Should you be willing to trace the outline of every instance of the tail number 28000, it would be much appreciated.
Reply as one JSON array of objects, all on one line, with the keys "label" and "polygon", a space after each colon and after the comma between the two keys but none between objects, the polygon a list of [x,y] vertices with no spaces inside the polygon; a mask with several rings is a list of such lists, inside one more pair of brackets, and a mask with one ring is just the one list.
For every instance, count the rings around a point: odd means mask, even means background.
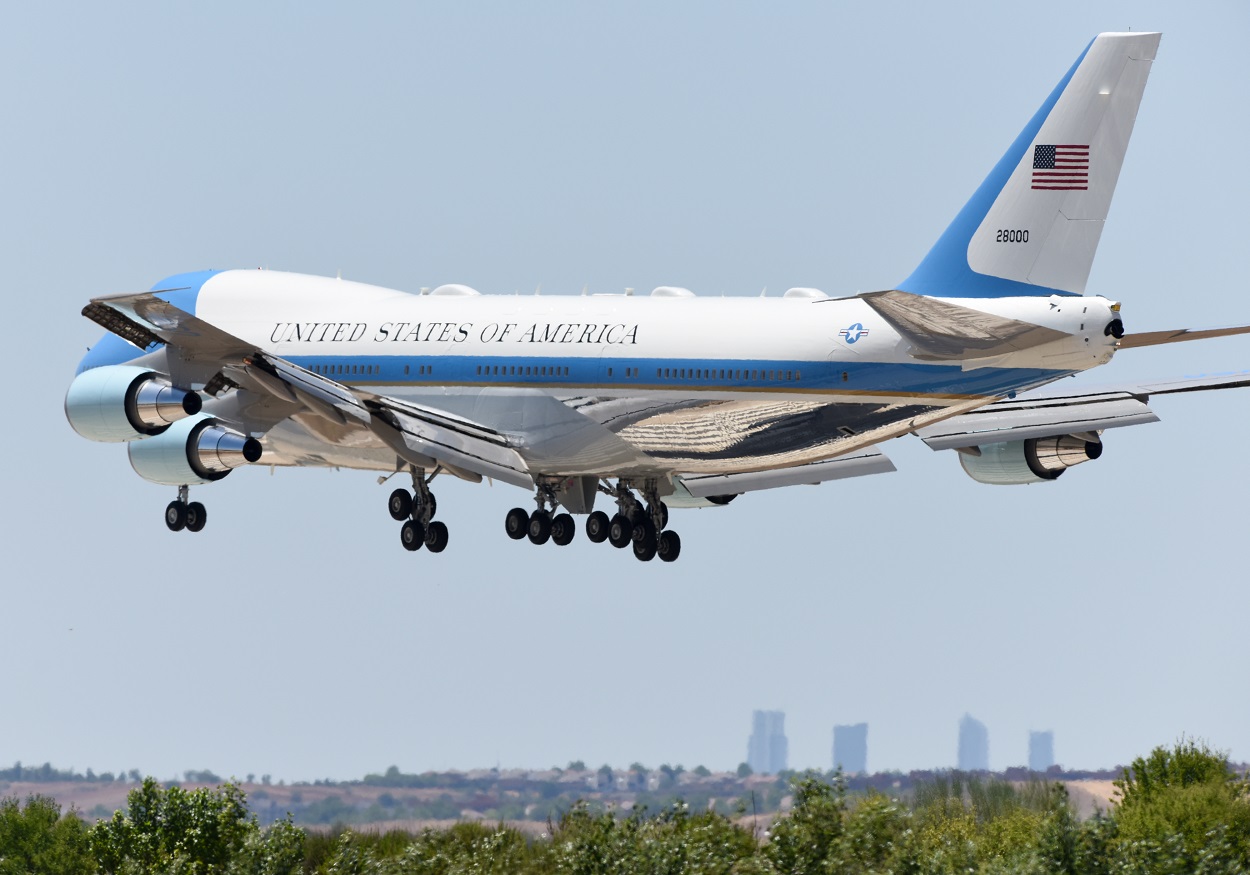
[{"label": "tail number 28000", "polygon": [[997,231],[996,242],[1005,243],[1027,243],[1029,238],[1029,231],[1026,229],[1021,230],[1011,229],[1000,229]]}]

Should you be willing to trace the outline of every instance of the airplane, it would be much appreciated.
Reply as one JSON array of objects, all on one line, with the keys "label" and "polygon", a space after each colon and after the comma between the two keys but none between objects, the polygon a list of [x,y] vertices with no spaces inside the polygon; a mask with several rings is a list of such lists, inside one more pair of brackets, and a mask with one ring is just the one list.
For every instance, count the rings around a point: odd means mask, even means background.
[{"label": "airplane", "polygon": [[779,297],[699,297],[683,287],[661,286],[649,294],[485,295],[463,284],[448,284],[415,294],[345,280],[265,270],[202,271],[171,276],[147,292],[93,297],[81,312],[108,332],[81,360],[64,402],[68,421],[86,439],[127,443],[131,466],[144,479],[178,489],[164,516],[169,530],[199,532],[207,512],[188,492],[249,464],[344,467],[412,478],[387,498],[405,550],[441,553],[450,541],[431,486],[439,475],[507,483],[532,492],[533,510],[514,506],[504,518],[511,539],[568,545],[582,515],[586,538],[631,550],[638,560],[676,561],[682,548],[668,510],[723,505],[748,492],[894,471],[880,446],[892,438],[915,435],[935,450],[955,450],[966,474],[985,484],[1044,483],[1102,455],[1104,430],[1158,420],[1147,404],[1151,395],[1250,386],[1250,373],[1061,393],[1046,385],[1108,363],[1119,350],[1248,333],[1250,327],[1127,333],[1120,302],[1086,292],[1087,279],[1161,34],[1103,33],[1090,42],[914,271],[892,288],[837,298],[812,288],[792,288]]}]

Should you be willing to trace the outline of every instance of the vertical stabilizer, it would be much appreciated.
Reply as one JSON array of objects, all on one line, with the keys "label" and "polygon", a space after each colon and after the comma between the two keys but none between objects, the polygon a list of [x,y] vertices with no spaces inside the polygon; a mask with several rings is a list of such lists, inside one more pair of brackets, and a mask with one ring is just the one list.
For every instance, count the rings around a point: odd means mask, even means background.
[{"label": "vertical stabilizer", "polygon": [[1105,33],[1092,41],[914,272],[897,288],[918,294],[948,297],[992,297],[1083,293],[1160,37],[1160,33]]}]

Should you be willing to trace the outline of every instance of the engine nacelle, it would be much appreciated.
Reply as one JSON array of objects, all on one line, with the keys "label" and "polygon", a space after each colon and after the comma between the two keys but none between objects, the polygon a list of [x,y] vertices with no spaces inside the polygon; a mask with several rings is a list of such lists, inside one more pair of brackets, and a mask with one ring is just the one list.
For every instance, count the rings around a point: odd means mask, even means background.
[{"label": "engine nacelle", "polygon": [[88,370],[79,374],[70,385],[65,400],[65,413],[72,427],[82,436],[95,441],[108,442],[132,441],[161,434],[174,423],[200,411],[203,399],[196,393],[177,389],[162,376],[144,368],[126,365],[113,365]]},{"label": "engine nacelle", "polygon": [[1063,435],[1042,438],[986,444],[979,446],[979,455],[960,452],[960,461],[966,473],[978,482],[995,485],[1014,485],[1043,482],[1055,480],[1068,468],[1101,457],[1103,447],[1098,437]]},{"label": "engine nacelle", "polygon": [[131,464],[136,473],[152,482],[173,486],[201,484],[223,479],[232,469],[260,460],[262,449],[259,441],[220,424],[218,420],[206,415],[197,415],[179,421],[160,434],[145,440],[129,443],[128,450]]}]

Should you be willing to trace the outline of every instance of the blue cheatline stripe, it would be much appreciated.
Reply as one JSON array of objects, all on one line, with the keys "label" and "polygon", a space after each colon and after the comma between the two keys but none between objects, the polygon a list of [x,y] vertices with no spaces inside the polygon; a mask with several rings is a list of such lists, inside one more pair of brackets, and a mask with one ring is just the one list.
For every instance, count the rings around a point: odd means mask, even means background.
[{"label": "blue cheatline stripe", "polygon": [[818,362],[794,360],[674,359],[595,359],[547,357],[449,356],[341,356],[285,355],[293,363],[348,385],[442,386],[447,385],[528,387],[550,389],[590,387],[626,391],[632,386],[641,390],[750,391],[951,396],[999,395],[1048,382],[1073,372],[1022,368],[982,368],[963,372],[959,366],[915,363]]},{"label": "blue cheatline stripe", "polygon": [[1092,46],[1092,40],[1079,57],[912,274],[896,287],[901,290],[928,296],[980,298],[1023,296],[1078,295],[1070,292],[973,272],[967,261],[967,249],[972,238],[1071,79]]},{"label": "blue cheatline stripe", "polygon": [[[198,296],[203,285],[207,280],[221,271],[209,270],[173,275],[154,285],[152,291],[171,289],[177,290],[159,294],[159,297],[187,312],[194,314]],[[79,362],[76,374],[98,367],[128,362],[151,350],[138,351],[135,346],[110,333],[106,333],[87,353]]]}]

